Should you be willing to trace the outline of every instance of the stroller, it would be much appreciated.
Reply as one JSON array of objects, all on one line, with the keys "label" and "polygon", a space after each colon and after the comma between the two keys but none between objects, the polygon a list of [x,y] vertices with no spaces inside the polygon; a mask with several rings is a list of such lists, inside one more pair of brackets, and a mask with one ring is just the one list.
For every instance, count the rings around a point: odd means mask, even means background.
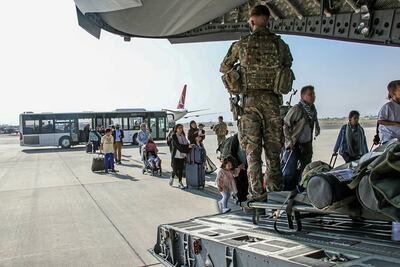
[{"label": "stroller", "polygon": [[145,174],[146,172],[151,174],[154,175],[159,174],[157,175],[162,176],[161,159],[158,157],[157,152],[158,150],[155,144],[149,142],[148,144],[144,145],[143,146],[141,151],[142,153],[142,160],[144,165],[143,168],[142,173]]}]

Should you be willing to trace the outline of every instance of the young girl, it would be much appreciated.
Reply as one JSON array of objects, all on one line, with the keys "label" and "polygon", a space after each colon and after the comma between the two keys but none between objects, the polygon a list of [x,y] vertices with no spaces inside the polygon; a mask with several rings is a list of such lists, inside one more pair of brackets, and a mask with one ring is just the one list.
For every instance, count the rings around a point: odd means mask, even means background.
[{"label": "young girl", "polygon": [[222,196],[222,199],[218,203],[219,208],[221,213],[228,213],[231,209],[227,207],[228,201],[231,194],[235,200],[237,192],[237,188],[235,182],[234,177],[238,175],[240,171],[243,167],[242,165],[235,169],[236,163],[236,159],[231,156],[227,156],[223,161],[221,168],[218,173],[216,180],[216,185]]}]

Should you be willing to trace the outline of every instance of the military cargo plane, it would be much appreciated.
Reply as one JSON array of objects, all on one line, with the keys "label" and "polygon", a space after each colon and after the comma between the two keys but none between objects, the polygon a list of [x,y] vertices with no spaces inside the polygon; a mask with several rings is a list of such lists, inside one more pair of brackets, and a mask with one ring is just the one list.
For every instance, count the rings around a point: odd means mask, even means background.
[{"label": "military cargo plane", "polygon": [[[201,217],[186,221],[162,225],[157,230],[157,242],[152,253],[166,266],[399,266],[400,256],[398,243],[391,240],[391,218],[385,218],[383,214],[374,212],[370,215],[361,216],[338,211],[319,210],[301,200],[278,194],[270,194],[268,203],[254,203],[246,208],[266,208],[267,211],[280,210],[287,215],[282,216],[278,213],[267,213],[257,225],[251,216],[239,212]],[[172,43],[179,43],[236,40],[249,32],[247,21],[250,8],[256,4],[264,4],[270,9],[271,17],[268,27],[276,33],[364,43],[387,46],[400,46],[400,0],[394,0],[246,0],[133,0],[95,1],[75,0],[79,25],[95,37],[100,38],[101,29],[120,36],[129,42],[133,37],[166,38]],[[368,208],[362,207],[365,213],[372,212]]]},{"label": "military cargo plane", "polygon": [[200,42],[208,41],[236,40],[241,36],[248,33],[247,17],[249,8],[257,3],[265,4],[270,10],[272,18],[269,23],[269,28],[278,33],[374,44],[390,46],[400,46],[400,1],[396,0],[270,0],[263,1],[249,0],[172,0],[168,1],[156,0],[117,0],[113,1],[101,0],[93,1],[75,0],[79,25],[95,37],[100,38],[101,29],[123,37],[127,41],[135,37],[166,38],[172,43]]}]

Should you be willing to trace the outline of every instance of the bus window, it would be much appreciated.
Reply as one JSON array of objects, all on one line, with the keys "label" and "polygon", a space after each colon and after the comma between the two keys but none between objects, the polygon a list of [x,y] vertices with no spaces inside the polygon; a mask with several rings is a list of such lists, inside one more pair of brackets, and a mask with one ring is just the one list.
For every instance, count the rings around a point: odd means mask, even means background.
[{"label": "bus window", "polygon": [[84,129],[89,127],[90,128],[92,123],[92,119],[86,118],[79,118],[78,120],[79,130],[84,130]]},{"label": "bus window", "polygon": [[54,125],[53,120],[42,120],[41,123],[41,133],[44,134],[54,133]]},{"label": "bus window", "polygon": [[125,116],[122,120],[123,124],[122,122],[122,129],[125,130],[129,130],[128,123],[128,118],[126,117]]},{"label": "bus window", "polygon": [[23,134],[39,134],[39,120],[25,120],[23,128]]},{"label": "bus window", "polygon": [[96,122],[95,126],[98,127],[104,127],[103,120],[103,118],[101,117],[96,117]]},{"label": "bus window", "polygon": [[130,130],[138,130],[140,129],[140,125],[143,121],[143,118],[141,117],[130,117],[129,120],[129,126]]},{"label": "bus window", "polygon": [[122,124],[122,118],[111,118],[110,121],[110,126],[114,126],[118,124],[119,125],[121,126]]},{"label": "bus window", "polygon": [[57,121],[56,119],[55,124],[55,133],[70,133],[71,129],[70,130],[71,122],[69,120],[63,121]]}]

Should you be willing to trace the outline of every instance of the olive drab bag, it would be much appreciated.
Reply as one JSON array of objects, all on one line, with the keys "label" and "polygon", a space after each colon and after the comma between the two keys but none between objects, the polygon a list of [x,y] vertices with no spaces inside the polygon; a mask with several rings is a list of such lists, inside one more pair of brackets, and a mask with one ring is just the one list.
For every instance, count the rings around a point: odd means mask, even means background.
[{"label": "olive drab bag", "polygon": [[361,179],[357,185],[357,195],[362,205],[369,210],[384,215],[394,221],[400,221],[400,141],[395,141],[388,144],[383,153],[372,161],[364,172],[360,172]]},{"label": "olive drab bag", "polygon": [[221,77],[225,87],[228,91],[231,94],[235,95],[243,93],[243,91],[241,77],[239,69],[240,69],[240,65],[236,64],[235,66]]}]

